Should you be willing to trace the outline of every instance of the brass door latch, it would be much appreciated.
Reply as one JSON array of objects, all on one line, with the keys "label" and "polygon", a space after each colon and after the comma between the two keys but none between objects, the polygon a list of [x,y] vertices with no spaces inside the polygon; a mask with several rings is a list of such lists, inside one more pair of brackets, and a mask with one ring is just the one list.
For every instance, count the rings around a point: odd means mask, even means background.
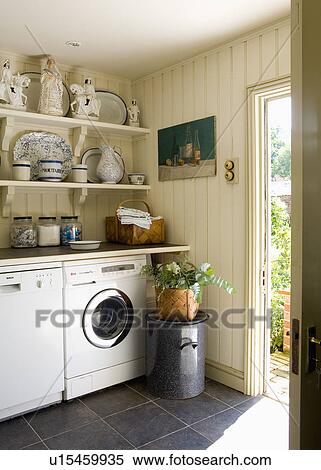
[{"label": "brass door latch", "polygon": [[316,344],[321,345],[321,340],[313,336],[309,338],[309,341],[312,343]]}]

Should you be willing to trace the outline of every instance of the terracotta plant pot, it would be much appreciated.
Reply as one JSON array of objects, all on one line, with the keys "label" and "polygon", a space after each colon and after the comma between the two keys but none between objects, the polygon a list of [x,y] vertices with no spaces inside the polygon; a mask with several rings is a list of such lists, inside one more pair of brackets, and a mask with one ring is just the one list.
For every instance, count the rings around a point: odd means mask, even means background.
[{"label": "terracotta plant pot", "polygon": [[157,305],[159,312],[159,316],[164,319],[182,320],[189,321],[193,320],[197,313],[199,308],[199,304],[195,301],[193,291],[188,289],[174,289],[168,288],[161,292],[156,290],[157,301]]}]

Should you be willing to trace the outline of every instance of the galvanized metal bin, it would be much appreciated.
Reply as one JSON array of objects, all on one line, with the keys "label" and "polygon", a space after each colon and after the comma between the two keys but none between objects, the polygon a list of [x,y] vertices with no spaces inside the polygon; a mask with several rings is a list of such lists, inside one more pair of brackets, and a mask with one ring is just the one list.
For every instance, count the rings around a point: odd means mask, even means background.
[{"label": "galvanized metal bin", "polygon": [[184,399],[191,398],[198,395],[204,391],[205,383],[205,323],[209,316],[206,313],[199,311],[197,315],[193,321],[167,321],[158,318],[157,314],[152,313],[146,316],[146,365],[147,387],[151,393],[160,397],[170,399]]}]

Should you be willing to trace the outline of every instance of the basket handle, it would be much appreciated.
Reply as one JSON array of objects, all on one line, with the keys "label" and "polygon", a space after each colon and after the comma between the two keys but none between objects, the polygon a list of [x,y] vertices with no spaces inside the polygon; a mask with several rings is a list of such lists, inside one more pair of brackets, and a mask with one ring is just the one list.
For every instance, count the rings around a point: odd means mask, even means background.
[{"label": "basket handle", "polygon": [[148,204],[145,200],[139,199],[135,200],[129,199],[123,201],[119,204],[117,209],[120,209],[118,208],[123,207],[123,204],[128,203],[138,202],[144,204],[147,209],[148,213],[150,213],[150,208]]}]

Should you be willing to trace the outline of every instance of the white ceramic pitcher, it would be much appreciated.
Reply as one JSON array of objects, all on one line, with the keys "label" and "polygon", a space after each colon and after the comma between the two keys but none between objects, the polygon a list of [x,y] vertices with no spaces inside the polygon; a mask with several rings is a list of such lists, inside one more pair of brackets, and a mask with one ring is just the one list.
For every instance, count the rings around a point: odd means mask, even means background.
[{"label": "white ceramic pitcher", "polygon": [[102,152],[100,160],[97,167],[97,175],[102,183],[113,184],[119,183],[122,179],[124,175],[125,169],[124,163],[122,158],[110,145],[105,145],[100,148]]}]

